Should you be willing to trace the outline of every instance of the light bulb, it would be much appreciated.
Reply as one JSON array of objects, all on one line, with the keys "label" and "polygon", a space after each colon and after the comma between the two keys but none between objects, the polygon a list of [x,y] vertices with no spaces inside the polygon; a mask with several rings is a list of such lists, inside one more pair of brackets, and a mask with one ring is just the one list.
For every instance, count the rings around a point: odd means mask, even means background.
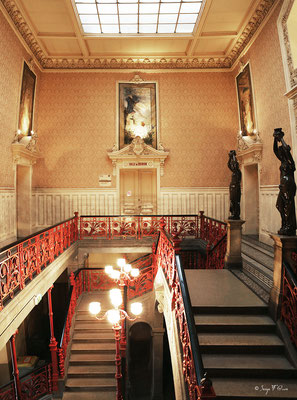
[{"label": "light bulb", "polygon": [[121,259],[117,259],[117,265],[120,267],[124,267],[126,263],[126,260],[123,258],[119,258]]},{"label": "light bulb", "polygon": [[142,304],[143,303],[137,302],[136,302],[131,304],[131,312],[135,315],[137,316],[141,314],[143,309]]},{"label": "light bulb", "polygon": [[120,319],[120,314],[119,310],[108,310],[107,313],[107,318],[110,323],[114,325],[119,323]]},{"label": "light bulb", "polygon": [[114,307],[118,308],[122,303],[122,297],[121,290],[119,289],[111,289],[109,294],[110,296],[111,303],[112,303]]},{"label": "light bulb", "polygon": [[101,304],[98,302],[91,302],[89,305],[89,312],[94,315],[96,315],[100,313],[101,309]]},{"label": "light bulb", "polygon": [[130,273],[131,269],[132,271],[132,266],[129,264],[125,264],[124,269],[124,270],[126,273]]},{"label": "light bulb", "polygon": [[139,269],[137,268],[133,268],[131,271],[131,276],[134,277],[134,278],[139,276]]},{"label": "light bulb", "polygon": [[120,278],[120,271],[116,270],[112,270],[110,275],[112,279],[117,280],[121,279]]},{"label": "light bulb", "polygon": [[105,265],[105,272],[109,275],[111,275],[113,270],[113,267],[111,265],[107,265],[106,267]]}]

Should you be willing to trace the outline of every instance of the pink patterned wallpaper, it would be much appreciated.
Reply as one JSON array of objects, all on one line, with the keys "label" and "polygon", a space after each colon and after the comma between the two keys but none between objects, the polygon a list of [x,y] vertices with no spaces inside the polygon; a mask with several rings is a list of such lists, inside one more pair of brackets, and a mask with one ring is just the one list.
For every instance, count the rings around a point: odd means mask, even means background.
[{"label": "pink patterned wallpaper", "polygon": [[[263,157],[261,179],[260,185],[274,185],[279,183],[279,162],[276,158],[273,152],[273,135],[274,128],[282,127],[285,134],[285,139],[291,146],[291,133],[288,106],[288,101],[284,95],[286,91],[284,72],[282,62],[280,45],[277,28],[277,20],[282,3],[280,2],[270,19],[248,52],[243,58],[244,62],[250,61],[250,65],[254,90],[256,110],[256,115],[260,136],[263,142]],[[237,68],[235,75],[239,72]]]},{"label": "pink patterned wallpaper", "polygon": [[1,12],[0,13],[0,101],[0,140],[1,146],[0,169],[0,187],[14,187],[14,177],[12,159],[11,146],[17,127],[19,103],[20,89],[21,84],[23,63],[24,59],[28,60],[30,57],[25,50],[9,25]]},{"label": "pink patterned wallpaper", "polygon": [[[134,73],[51,73],[42,75],[40,94],[38,126],[40,140],[40,148],[46,158],[39,161],[34,173],[34,187],[98,187],[99,174],[112,174],[111,163],[106,154],[106,150],[112,148],[116,137],[116,81],[128,81],[133,78]],[[188,187],[201,186],[228,186],[230,175],[226,166],[227,152],[236,145],[237,114],[233,75],[228,73],[200,73],[173,73],[151,74],[139,73],[142,78],[149,81],[157,81],[159,86],[159,108],[161,140],[164,147],[170,149],[170,155],[165,164],[165,173],[160,186],[184,186]]]}]

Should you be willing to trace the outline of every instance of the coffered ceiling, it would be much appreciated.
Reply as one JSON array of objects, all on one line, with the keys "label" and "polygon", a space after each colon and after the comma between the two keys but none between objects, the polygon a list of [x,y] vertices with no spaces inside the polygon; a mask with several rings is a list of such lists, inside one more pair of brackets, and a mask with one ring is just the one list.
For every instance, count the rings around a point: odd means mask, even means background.
[{"label": "coffered ceiling", "polygon": [[[176,27],[177,33],[157,33],[159,27],[152,33],[120,33],[120,27],[118,33],[85,33],[76,6],[79,0],[0,0],[1,9],[19,36],[30,50],[40,67],[46,70],[51,69],[210,69],[230,69],[265,21],[278,0],[182,0],[186,3],[201,3],[200,9],[193,33],[179,33]],[[161,9],[162,4],[175,3],[181,0],[130,0],[130,4],[137,4],[139,16],[141,3],[158,3]],[[84,4],[92,3],[98,7],[102,3],[129,4],[129,0],[81,0]],[[137,30],[141,30],[139,23]]]}]

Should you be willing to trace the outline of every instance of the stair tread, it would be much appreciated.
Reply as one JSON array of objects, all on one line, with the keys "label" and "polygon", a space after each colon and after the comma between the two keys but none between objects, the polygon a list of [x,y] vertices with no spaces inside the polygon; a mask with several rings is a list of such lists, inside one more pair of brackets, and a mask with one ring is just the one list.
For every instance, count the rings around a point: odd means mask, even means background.
[{"label": "stair tread", "polygon": [[70,357],[70,363],[73,362],[90,362],[105,361],[110,361],[114,362],[115,358],[115,357],[114,353],[108,353],[102,354],[98,353],[88,354],[81,354],[77,353],[75,354],[71,354]]},{"label": "stair tread", "polygon": [[94,343],[91,342],[87,343],[72,343],[71,350],[91,350],[89,351],[95,350],[93,351],[100,350],[115,350],[115,342],[111,343]]},{"label": "stair tread", "polygon": [[[240,399],[242,397],[254,398],[258,399],[263,398],[284,398],[297,399],[297,385],[296,380],[279,378],[273,379],[267,379],[263,378],[259,379],[239,379],[213,378],[212,380],[214,389],[217,396],[225,396],[228,398]],[[278,390],[276,389],[281,387],[285,390]],[[268,393],[265,389],[269,389]]]},{"label": "stair tread", "polygon": [[109,340],[114,341],[114,334],[111,330],[111,332],[91,332],[93,331],[88,332],[82,331],[84,332],[78,331],[77,333],[74,329],[73,340],[78,340],[76,339],[83,340],[96,339],[101,340],[106,339],[104,340]]},{"label": "stair tread", "polygon": [[267,315],[253,315],[231,314],[203,314],[199,315],[194,315],[195,324],[199,326],[200,324],[205,325],[244,325],[242,326],[257,325],[261,326],[264,325],[271,326],[275,326],[275,324],[271,317]]},{"label": "stair tread", "polygon": [[199,333],[198,336],[200,345],[210,345],[215,346],[220,345],[231,345],[235,346],[242,345],[251,346],[255,345],[268,346],[285,346],[281,339],[277,336],[272,334],[261,334],[253,333],[249,334],[241,333]]},{"label": "stair tread", "polygon": [[111,400],[111,395],[112,391],[108,390],[110,391],[104,392],[105,391],[95,392],[82,391],[78,392],[70,392],[64,391],[63,396],[62,400]]},{"label": "stair tread", "polygon": [[214,368],[219,369],[268,369],[266,370],[274,369],[278,369],[295,370],[295,369],[285,356],[278,355],[248,354],[239,354],[241,355],[233,354],[228,355],[222,354],[203,354],[202,356],[204,367],[208,369]]},{"label": "stair tread", "polygon": [[273,258],[274,256],[274,252],[273,247],[259,241],[257,239],[251,238],[245,235],[243,235],[242,238],[242,243],[244,243],[250,246],[251,247],[255,248],[259,251]]},{"label": "stair tread", "polygon": [[86,386],[93,387],[98,387],[105,386],[114,387],[116,386],[116,382],[114,377],[110,378],[104,377],[106,378],[101,378],[95,377],[93,378],[88,377],[84,378],[71,378],[67,379],[66,384],[67,387],[88,387]]},{"label": "stair tread", "polygon": [[111,373],[115,373],[115,365],[88,365],[86,366],[82,365],[79,365],[75,366],[69,366],[68,370],[68,374],[80,374],[85,373],[86,375],[90,374]]},{"label": "stair tread", "polygon": [[249,255],[243,252],[242,253],[242,260],[259,270],[266,276],[272,279],[273,277],[273,263],[268,265],[267,265],[256,260]]}]

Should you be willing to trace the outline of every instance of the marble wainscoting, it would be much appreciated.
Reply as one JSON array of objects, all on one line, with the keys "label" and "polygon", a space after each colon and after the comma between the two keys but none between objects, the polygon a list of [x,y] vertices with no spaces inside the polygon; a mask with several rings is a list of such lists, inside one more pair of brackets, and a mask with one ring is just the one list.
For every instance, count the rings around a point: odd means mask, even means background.
[{"label": "marble wainscoting", "polygon": [[5,246],[7,243],[16,238],[16,194],[14,188],[0,188],[0,247]]},{"label": "marble wainscoting", "polygon": [[270,237],[270,233],[277,233],[281,226],[281,218],[279,213],[276,207],[276,203],[279,191],[278,185],[271,185],[267,186],[260,186],[260,197],[259,201],[260,205],[259,210],[259,240],[267,244],[273,245],[273,241]]}]

